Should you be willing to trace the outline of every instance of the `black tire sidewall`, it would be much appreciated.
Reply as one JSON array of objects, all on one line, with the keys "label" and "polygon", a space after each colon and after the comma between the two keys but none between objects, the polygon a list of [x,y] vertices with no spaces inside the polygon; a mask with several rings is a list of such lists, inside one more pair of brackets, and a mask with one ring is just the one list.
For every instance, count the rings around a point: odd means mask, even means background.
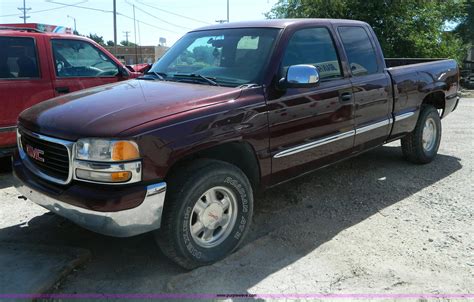
[{"label": "black tire sidewall", "polygon": [[[417,142],[417,148],[419,148],[420,152],[424,158],[425,161],[431,161],[437,154],[440,145],[441,139],[441,132],[442,130],[440,117],[438,111],[434,107],[430,106],[421,112],[421,117],[419,121],[417,137],[418,137]],[[430,151],[426,151],[423,146],[423,134],[424,126],[426,122],[430,117],[434,120],[436,127],[436,140],[435,145]]]},{"label": "black tire sidewall", "polygon": [[[198,178],[194,183],[188,183],[179,195],[180,205],[176,211],[175,222],[173,225],[173,232],[176,243],[184,257],[192,261],[202,264],[211,263],[223,258],[236,249],[245,236],[251,222],[253,207],[253,201],[251,187],[245,177],[240,173],[234,169],[226,168],[214,169],[211,173]],[[233,192],[236,198],[237,208],[237,215],[235,223],[231,232],[225,240],[220,244],[211,248],[205,248],[198,245],[192,237],[189,228],[189,221],[192,216],[192,209],[199,198],[209,189],[217,186],[224,186]]]}]

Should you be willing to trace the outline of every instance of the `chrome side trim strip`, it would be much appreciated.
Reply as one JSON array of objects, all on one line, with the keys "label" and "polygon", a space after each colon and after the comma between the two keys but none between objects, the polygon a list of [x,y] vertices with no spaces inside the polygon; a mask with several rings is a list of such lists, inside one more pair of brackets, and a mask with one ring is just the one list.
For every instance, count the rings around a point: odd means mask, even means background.
[{"label": "chrome side trim strip", "polygon": [[416,112],[412,111],[395,116],[395,118],[389,118],[385,120],[381,121],[365,126],[357,128],[354,130],[349,131],[335,135],[324,138],[310,143],[304,144],[279,152],[272,157],[274,158],[278,158],[287,156],[291,155],[314,148],[346,138],[360,134],[382,127],[389,125],[393,123],[413,116]]},{"label": "chrome side trim strip", "polygon": [[295,154],[304,151],[324,145],[330,143],[343,139],[351,137],[355,135],[355,130],[345,132],[341,133],[321,139],[308,143],[304,144],[279,152],[272,157],[277,158],[279,158]]},{"label": "chrome side trim strip", "polygon": [[416,112],[412,111],[410,112],[409,112],[401,114],[395,116],[395,122],[408,118],[416,114],[414,113]]},{"label": "chrome side trim strip", "polygon": [[10,126],[6,127],[0,127],[0,133],[5,132],[12,132],[16,130],[18,128],[15,126]]},{"label": "chrome side trim strip", "polygon": [[378,122],[365,126],[361,127],[356,129],[356,135],[359,134],[367,132],[381,127],[386,126],[392,123],[392,119],[391,118]]}]

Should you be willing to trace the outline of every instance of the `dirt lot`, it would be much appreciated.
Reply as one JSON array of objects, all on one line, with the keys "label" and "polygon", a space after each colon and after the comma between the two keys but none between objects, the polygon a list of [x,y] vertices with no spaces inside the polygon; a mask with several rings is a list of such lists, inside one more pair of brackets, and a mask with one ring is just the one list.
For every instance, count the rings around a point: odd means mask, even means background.
[{"label": "dirt lot", "polygon": [[0,241],[79,247],[91,250],[91,260],[68,276],[52,290],[57,293],[157,293],[161,292],[192,293],[412,293],[474,293],[474,151],[474,98],[463,98],[457,111],[443,121],[443,138],[438,158],[430,165],[418,166],[404,161],[398,142],[377,149],[355,158],[276,188],[257,198],[253,228],[250,237],[241,249],[226,259],[214,265],[186,272],[164,258],[149,235],[145,235],[124,239],[106,237],[81,229],[29,202],[18,198],[9,173],[0,174]]}]

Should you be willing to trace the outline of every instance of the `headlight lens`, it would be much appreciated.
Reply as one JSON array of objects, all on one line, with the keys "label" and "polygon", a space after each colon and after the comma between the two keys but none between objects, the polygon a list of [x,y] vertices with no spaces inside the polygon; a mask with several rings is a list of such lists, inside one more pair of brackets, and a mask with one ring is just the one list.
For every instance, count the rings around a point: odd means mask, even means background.
[{"label": "headlight lens", "polygon": [[86,139],[81,139],[76,142],[76,159],[94,161],[102,161],[106,162],[115,161],[121,161],[134,160],[139,158],[139,152],[137,144],[132,141],[99,139],[90,138]]}]

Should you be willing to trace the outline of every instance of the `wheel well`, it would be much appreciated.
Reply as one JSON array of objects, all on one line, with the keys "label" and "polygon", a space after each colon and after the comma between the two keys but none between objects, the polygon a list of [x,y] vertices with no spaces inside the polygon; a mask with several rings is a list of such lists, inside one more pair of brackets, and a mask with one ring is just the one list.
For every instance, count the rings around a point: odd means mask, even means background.
[{"label": "wheel well", "polygon": [[445,106],[445,95],[443,92],[439,91],[428,94],[426,97],[425,97],[422,103],[423,104],[427,104],[432,105],[437,109],[442,109],[444,112]]},{"label": "wheel well", "polygon": [[243,171],[249,180],[255,192],[258,188],[260,181],[260,171],[258,162],[254,150],[250,144],[243,142],[229,142],[202,150],[179,160],[173,164],[168,173],[168,175],[173,174],[173,172],[191,161],[198,159],[211,159],[220,160],[234,165]]}]

